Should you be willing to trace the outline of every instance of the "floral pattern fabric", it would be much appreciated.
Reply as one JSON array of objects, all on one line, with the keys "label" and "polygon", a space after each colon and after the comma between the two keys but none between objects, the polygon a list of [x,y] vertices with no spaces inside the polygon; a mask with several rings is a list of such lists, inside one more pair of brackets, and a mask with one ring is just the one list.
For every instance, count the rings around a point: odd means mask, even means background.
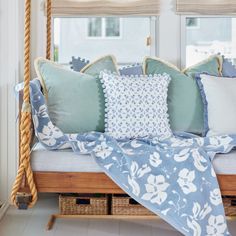
[{"label": "floral pattern fabric", "polygon": [[86,134],[69,136],[69,141],[76,153],[91,153],[107,175],[112,179],[127,193],[133,198],[168,222],[178,230],[185,235],[204,236],[212,235],[216,236],[231,235],[228,231],[220,191],[215,172],[212,166],[211,159],[217,153],[225,153],[230,151],[236,144],[236,135],[203,138],[186,134],[176,135],[171,138],[167,138],[162,136],[130,140],[117,140],[105,134],[97,133],[90,133]]},{"label": "floral pattern fabric", "polygon": [[101,81],[103,85],[103,89],[105,98],[105,129],[106,133],[115,138],[134,138],[148,136],[164,135],[169,136],[171,135],[171,131],[169,123],[168,113],[167,98],[168,86],[171,79],[168,74],[149,76],[121,76],[111,73],[101,72]]},{"label": "floral pattern fabric", "polygon": [[71,147],[75,153],[84,154],[89,153],[95,157],[97,162],[108,176],[112,179],[128,194],[137,201],[150,210],[164,219],[184,235],[193,236],[221,236],[230,235],[227,226],[219,187],[216,176],[211,161],[216,153],[226,153],[236,146],[236,135],[228,135],[203,138],[189,134],[181,133],[167,137],[163,135],[152,137],[133,139],[117,140],[106,134],[94,132],[83,134],[64,134],[56,127],[51,122],[47,112],[43,95],[40,90],[39,84],[31,82],[31,103],[35,132],[40,141],[47,149],[51,150]]},{"label": "floral pattern fabric", "polygon": [[54,150],[59,149],[69,148],[71,146],[66,142],[68,141],[68,137],[58,128],[54,125],[53,124],[49,116],[47,107],[44,95],[42,94],[40,82],[36,79],[34,79],[34,80],[30,82],[30,96],[32,117],[34,126],[35,134],[38,139],[42,144],[45,148],[56,149]]}]

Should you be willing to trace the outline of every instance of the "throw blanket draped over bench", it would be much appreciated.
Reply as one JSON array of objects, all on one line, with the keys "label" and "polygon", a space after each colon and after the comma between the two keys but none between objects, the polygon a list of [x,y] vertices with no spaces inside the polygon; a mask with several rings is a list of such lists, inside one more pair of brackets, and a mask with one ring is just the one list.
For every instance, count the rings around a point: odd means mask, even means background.
[{"label": "throw blanket draped over bench", "polygon": [[211,161],[216,153],[226,153],[236,146],[236,135],[227,135],[215,137],[202,138],[188,134],[177,134],[170,137],[162,137],[146,138],[131,140],[116,140],[106,134],[94,132],[83,134],[79,134],[65,135],[57,128],[52,124],[46,112],[47,108],[43,104],[43,97],[37,86],[31,85],[31,101],[33,118],[36,135],[44,146],[48,149],[54,150],[64,147],[71,147],[75,153],[82,154],[90,154],[94,156],[97,162],[108,176],[133,198],[147,208],[161,217],[185,235],[194,236],[216,236],[231,235],[228,231],[219,187],[216,176]]},{"label": "throw blanket draped over bench", "polygon": [[144,139],[121,141],[117,141],[106,135],[99,133],[91,133],[84,135],[73,135],[69,136],[73,149],[76,153],[90,153],[96,157],[97,162],[108,176],[112,179],[128,194],[144,206],[155,213],[160,216],[185,235],[203,236],[210,235],[214,236],[229,235],[227,228],[221,196],[220,190],[214,170],[211,163],[210,156],[213,157],[216,152],[228,152],[236,142],[235,137],[230,136],[226,136],[207,138],[201,138],[173,137],[161,140],[157,137],[150,139]]}]

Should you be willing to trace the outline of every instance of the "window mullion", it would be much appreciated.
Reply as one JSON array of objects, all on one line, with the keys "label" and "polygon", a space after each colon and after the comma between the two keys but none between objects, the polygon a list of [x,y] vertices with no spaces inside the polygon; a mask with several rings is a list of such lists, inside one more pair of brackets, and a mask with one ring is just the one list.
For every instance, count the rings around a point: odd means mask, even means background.
[{"label": "window mullion", "polygon": [[106,38],[106,18],[103,17],[102,20],[102,38]]}]

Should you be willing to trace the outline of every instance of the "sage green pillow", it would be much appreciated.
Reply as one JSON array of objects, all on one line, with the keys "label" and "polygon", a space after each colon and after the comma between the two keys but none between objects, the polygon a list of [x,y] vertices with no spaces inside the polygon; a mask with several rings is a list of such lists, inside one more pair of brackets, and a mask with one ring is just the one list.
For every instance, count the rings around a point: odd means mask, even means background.
[{"label": "sage green pillow", "polygon": [[222,60],[220,56],[214,56],[196,65],[186,69],[182,72],[176,67],[168,63],[163,61],[158,58],[153,58],[149,57],[145,58],[144,63],[144,68],[145,74],[159,74],[166,73],[170,75],[172,79],[169,86],[168,95],[168,112],[169,114],[171,127],[173,131],[182,131],[194,133],[198,134],[202,134],[204,130],[203,104],[202,102],[200,93],[197,84],[195,80],[195,75],[199,73],[205,73],[213,75],[219,75],[221,70]]},{"label": "sage green pillow", "polygon": [[53,124],[60,128],[65,133],[80,133],[92,131],[97,131],[104,132],[104,112],[105,106],[103,90],[99,77],[100,71],[105,69],[113,72],[117,72],[115,61],[112,56],[107,56],[102,58],[101,58],[95,62],[88,65],[86,70],[82,73],[72,71],[60,65],[48,60],[41,58],[35,59],[35,68],[39,79],[40,79],[47,102],[48,112]]},{"label": "sage green pillow", "polygon": [[117,65],[116,60],[113,56],[109,55],[100,58],[94,62],[90,63],[84,67],[81,71],[83,73],[85,73],[94,76],[99,77],[101,71],[106,70],[111,72],[115,72],[118,73]]}]

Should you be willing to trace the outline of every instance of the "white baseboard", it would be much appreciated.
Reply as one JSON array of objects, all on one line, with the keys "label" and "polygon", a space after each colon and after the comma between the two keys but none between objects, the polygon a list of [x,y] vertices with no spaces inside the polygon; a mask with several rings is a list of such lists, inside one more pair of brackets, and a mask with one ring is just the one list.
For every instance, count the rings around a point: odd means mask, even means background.
[{"label": "white baseboard", "polygon": [[10,205],[9,203],[4,203],[0,209],[0,222],[1,220],[4,216]]}]

